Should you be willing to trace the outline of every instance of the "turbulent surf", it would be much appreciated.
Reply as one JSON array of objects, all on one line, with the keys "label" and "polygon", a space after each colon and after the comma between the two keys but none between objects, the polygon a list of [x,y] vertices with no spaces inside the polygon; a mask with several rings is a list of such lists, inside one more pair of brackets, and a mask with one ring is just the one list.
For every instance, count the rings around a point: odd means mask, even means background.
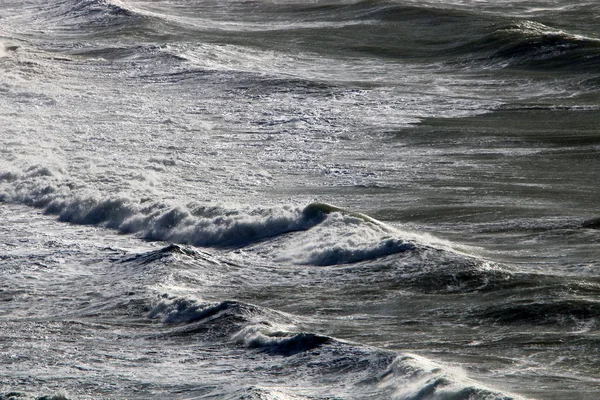
[{"label": "turbulent surf", "polygon": [[401,399],[405,400],[596,399],[600,386],[597,364],[600,312],[598,176],[600,170],[599,93],[600,41],[596,2],[428,0],[292,2],[288,1],[4,0],[0,6],[0,399]]}]

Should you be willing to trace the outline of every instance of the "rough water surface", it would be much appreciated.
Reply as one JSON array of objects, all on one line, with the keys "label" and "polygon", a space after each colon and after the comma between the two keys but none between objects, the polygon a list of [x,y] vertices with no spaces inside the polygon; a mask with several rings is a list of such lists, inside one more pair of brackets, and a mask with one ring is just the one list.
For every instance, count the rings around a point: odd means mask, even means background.
[{"label": "rough water surface", "polygon": [[349,1],[300,2],[283,0],[232,1],[136,0],[3,0],[0,9],[0,399],[400,399],[404,400],[597,399],[600,387],[597,363],[600,346],[599,208],[600,144],[600,34],[596,1]]}]

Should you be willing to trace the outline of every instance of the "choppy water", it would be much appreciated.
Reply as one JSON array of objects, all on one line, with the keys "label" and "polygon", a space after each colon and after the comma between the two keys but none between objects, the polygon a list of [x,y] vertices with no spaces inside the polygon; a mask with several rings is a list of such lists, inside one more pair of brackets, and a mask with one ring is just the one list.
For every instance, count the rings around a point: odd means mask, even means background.
[{"label": "choppy water", "polygon": [[599,394],[600,308],[598,179],[600,172],[600,9],[596,2],[536,1],[232,1],[2,0],[0,12],[0,399],[52,398],[85,399],[597,399]]}]

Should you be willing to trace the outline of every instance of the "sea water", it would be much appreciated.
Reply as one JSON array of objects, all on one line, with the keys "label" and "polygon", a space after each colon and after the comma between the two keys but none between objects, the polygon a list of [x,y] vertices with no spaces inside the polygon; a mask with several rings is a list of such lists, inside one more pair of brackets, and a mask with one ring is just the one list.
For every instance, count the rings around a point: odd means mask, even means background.
[{"label": "sea water", "polygon": [[0,12],[0,399],[591,399],[599,398],[600,310],[598,178],[600,174],[600,6],[594,1],[372,1],[2,0]]}]

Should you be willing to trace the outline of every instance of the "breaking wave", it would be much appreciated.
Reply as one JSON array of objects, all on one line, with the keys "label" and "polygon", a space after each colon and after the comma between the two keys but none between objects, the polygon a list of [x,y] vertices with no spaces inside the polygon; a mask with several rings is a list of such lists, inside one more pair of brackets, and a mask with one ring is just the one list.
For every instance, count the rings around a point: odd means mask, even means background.
[{"label": "breaking wave", "polygon": [[[176,62],[188,60],[179,52],[171,52],[165,48],[128,45],[127,39],[141,38],[168,43],[175,38],[193,42],[216,43],[220,46],[235,45],[250,53],[268,40],[276,48],[287,49],[289,45],[284,38],[289,34],[295,35],[299,50],[334,55],[337,51],[419,63],[452,65],[469,69],[501,69],[505,68],[559,70],[574,72],[596,72],[600,62],[600,39],[560,30],[536,21],[427,5],[400,5],[384,1],[367,1],[322,5],[256,4],[245,24],[226,18],[227,13],[211,12],[202,5],[182,5],[186,18],[172,16],[117,0],[70,0],[46,11],[49,22],[71,35],[73,40],[80,41],[88,36],[96,38],[107,37],[123,38],[121,47],[83,41],[67,52],[75,54],[102,57],[108,60],[137,57],[161,57]],[[213,37],[215,30],[229,33],[229,39],[224,36]],[[336,36],[336,45],[333,49],[327,37]],[[291,11],[295,19],[288,20]],[[264,22],[259,25],[253,18]],[[246,7],[240,4],[231,7]]]},{"label": "breaking wave", "polygon": [[545,70],[552,69],[567,69],[571,71],[587,71],[596,70],[600,62],[600,40],[555,29],[534,21],[519,21],[502,27],[455,50],[473,54],[479,62],[499,67],[541,68]]},{"label": "breaking wave", "polygon": [[[249,352],[257,352],[269,357],[283,357],[279,364],[281,369],[291,374],[327,376],[331,379],[347,379],[349,385],[354,387],[354,396],[359,392],[402,399],[452,399],[457,400],[480,399],[517,399],[517,397],[487,388],[466,377],[462,370],[441,365],[421,356],[397,353],[344,342],[321,334],[288,331],[293,327],[293,316],[280,313],[249,304],[232,301],[213,303],[204,303],[189,299],[165,297],[156,305],[148,317],[161,319],[165,325],[175,325],[167,336],[180,336],[197,337],[212,341],[220,341],[235,346],[243,345]],[[264,394],[262,390],[253,387],[250,391],[253,395]]]},{"label": "breaking wave", "polygon": [[310,207],[305,210],[294,207],[288,207],[257,209],[246,212],[201,206],[189,207],[182,205],[172,205],[158,201],[137,200],[127,197],[115,197],[103,198],[98,194],[91,194],[86,190],[76,190],[68,183],[60,182],[62,174],[45,167],[32,167],[22,173],[12,171],[1,173],[0,182],[12,183],[0,193],[0,202],[17,202],[44,209],[45,214],[58,216],[60,221],[87,225],[99,225],[125,233],[136,233],[149,240],[159,240],[199,246],[232,247],[243,246],[271,237],[295,231],[308,229],[322,222],[326,217],[325,213],[314,212]]},{"label": "breaking wave", "polygon": [[58,216],[59,221],[84,225],[97,225],[129,234],[135,234],[147,240],[164,241],[180,244],[208,247],[229,248],[245,247],[292,233],[312,230],[309,234],[292,238],[282,256],[297,263],[325,266],[362,262],[392,255],[415,252],[420,248],[416,243],[398,238],[400,232],[366,215],[321,203],[312,203],[305,207],[286,206],[250,209],[230,209],[217,206],[189,204],[172,204],[158,200],[136,199],[126,195],[105,197],[83,186],[72,184],[60,168],[50,168],[36,165],[22,170],[9,170],[0,174],[0,201],[21,203],[43,209],[45,214]]},{"label": "breaking wave", "polygon": [[46,9],[44,15],[46,19],[54,24],[56,28],[60,27],[63,33],[74,32],[79,31],[78,34],[85,35],[91,31],[98,33],[104,32],[114,34],[118,34],[119,30],[124,29],[129,25],[139,22],[141,16],[134,12],[133,9],[129,9],[124,3],[117,0],[65,0]]}]

